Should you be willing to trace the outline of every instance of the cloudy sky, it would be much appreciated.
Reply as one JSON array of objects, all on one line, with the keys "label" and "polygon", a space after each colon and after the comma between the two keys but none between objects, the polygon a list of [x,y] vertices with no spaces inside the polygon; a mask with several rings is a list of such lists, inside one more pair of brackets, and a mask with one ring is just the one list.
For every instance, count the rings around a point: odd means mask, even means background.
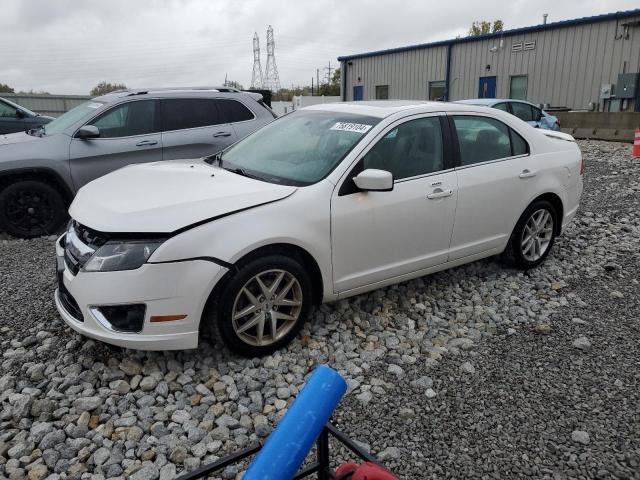
[{"label": "cloudy sky", "polygon": [[442,1],[422,0],[367,1],[363,0],[245,0],[50,0],[2,0],[0,20],[0,83],[6,83],[18,90],[44,90],[52,93],[85,94],[99,81],[122,82],[130,87],[155,86],[217,85],[224,81],[226,75],[248,87],[251,81],[253,56],[252,39],[255,30],[260,35],[263,69],[266,62],[266,29],[270,23],[275,30],[276,58],[282,86],[308,84],[316,69],[335,65],[337,56],[416,43],[445,39],[466,34],[471,22],[482,19],[503,19],[506,29],[541,23],[542,13],[549,13],[549,22],[554,21],[630,9],[638,6],[637,0],[585,0],[581,1],[529,0]]}]

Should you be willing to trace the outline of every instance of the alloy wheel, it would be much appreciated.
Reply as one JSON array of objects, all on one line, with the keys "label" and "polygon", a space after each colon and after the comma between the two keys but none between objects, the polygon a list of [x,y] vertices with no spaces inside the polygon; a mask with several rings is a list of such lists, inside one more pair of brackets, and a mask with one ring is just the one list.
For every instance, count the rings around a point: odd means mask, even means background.
[{"label": "alloy wheel", "polygon": [[48,233],[48,227],[54,215],[54,209],[50,198],[38,191],[27,189],[21,189],[9,196],[5,205],[5,218],[17,229],[28,235],[34,234]]},{"label": "alloy wheel", "polygon": [[539,209],[532,213],[527,221],[523,230],[521,241],[521,247],[522,253],[525,259],[530,262],[534,262],[538,260],[546,253],[553,238],[553,218],[550,212],[545,209]]},{"label": "alloy wheel", "polygon": [[245,343],[255,346],[268,346],[283,338],[296,325],[302,310],[303,298],[301,285],[294,275],[284,270],[278,269],[272,269],[261,272],[249,279],[240,290],[235,299],[232,311],[232,322],[234,331]]}]

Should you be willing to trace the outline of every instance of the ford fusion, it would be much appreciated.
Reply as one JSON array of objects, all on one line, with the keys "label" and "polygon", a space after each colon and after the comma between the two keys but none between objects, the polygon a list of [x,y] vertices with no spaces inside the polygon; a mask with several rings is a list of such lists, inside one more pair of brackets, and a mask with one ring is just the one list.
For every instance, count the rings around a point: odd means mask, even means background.
[{"label": "ford fusion", "polygon": [[219,335],[230,349],[245,356],[265,355],[287,344],[301,328],[311,307],[484,258],[504,253],[516,267],[527,269],[537,266],[548,256],[558,235],[576,213],[582,191],[583,161],[573,137],[559,132],[537,130],[508,113],[486,107],[457,104],[386,101],[345,103],[307,107],[274,121],[216,156],[194,160],[179,160],[124,167],[81,188],[69,210],[72,221],[57,243],[58,288],[54,298],[61,316],[70,327],[86,336],[124,347],[151,350],[196,348],[201,334]]}]

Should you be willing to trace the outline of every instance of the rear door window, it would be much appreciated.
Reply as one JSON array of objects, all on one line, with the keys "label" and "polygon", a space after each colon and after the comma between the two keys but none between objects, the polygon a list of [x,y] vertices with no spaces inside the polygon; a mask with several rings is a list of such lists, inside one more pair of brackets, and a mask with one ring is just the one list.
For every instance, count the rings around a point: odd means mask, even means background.
[{"label": "rear door window", "polygon": [[527,104],[518,102],[512,102],[511,106],[513,115],[527,122],[536,121],[533,110],[531,106]]},{"label": "rear door window", "polygon": [[190,98],[188,99],[165,99],[161,100],[163,131],[172,131],[210,126],[225,123],[214,99],[204,99]]},{"label": "rear door window", "polygon": [[254,114],[244,105],[240,102],[235,100],[218,99],[217,103],[223,116],[227,123],[233,123],[250,120],[254,119]]},{"label": "rear door window", "polygon": [[459,143],[460,159],[461,166],[467,166],[483,162],[505,158],[516,155],[528,154],[528,145],[524,139],[502,122],[488,117],[472,116],[454,116],[453,118]]},{"label": "rear door window", "polygon": [[100,132],[100,138],[113,138],[148,134],[156,132],[157,119],[156,104],[156,100],[139,100],[121,104],[109,110],[90,123],[98,128]]},{"label": "rear door window", "polygon": [[507,112],[509,112],[508,104],[505,102],[501,102],[503,103],[499,103],[493,106],[493,108]]}]

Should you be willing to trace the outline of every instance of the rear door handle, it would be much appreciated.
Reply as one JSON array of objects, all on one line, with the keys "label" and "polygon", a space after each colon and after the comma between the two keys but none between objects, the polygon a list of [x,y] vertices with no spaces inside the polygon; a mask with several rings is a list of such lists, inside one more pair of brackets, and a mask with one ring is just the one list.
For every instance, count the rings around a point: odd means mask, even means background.
[{"label": "rear door handle", "polygon": [[519,178],[523,179],[535,177],[536,176],[536,172],[535,171],[531,171],[527,169],[524,169],[520,175],[519,173]]},{"label": "rear door handle", "polygon": [[230,132],[218,132],[213,134],[213,137],[217,138],[220,137],[228,137],[232,135]]},{"label": "rear door handle", "polygon": [[151,140],[145,140],[137,143],[136,146],[150,146],[155,145],[159,142]]},{"label": "rear door handle", "polygon": [[453,194],[453,190],[449,189],[450,190],[444,190],[438,188],[438,189],[434,190],[434,192],[428,195],[427,196],[428,199],[437,199],[447,197],[452,195]]}]

